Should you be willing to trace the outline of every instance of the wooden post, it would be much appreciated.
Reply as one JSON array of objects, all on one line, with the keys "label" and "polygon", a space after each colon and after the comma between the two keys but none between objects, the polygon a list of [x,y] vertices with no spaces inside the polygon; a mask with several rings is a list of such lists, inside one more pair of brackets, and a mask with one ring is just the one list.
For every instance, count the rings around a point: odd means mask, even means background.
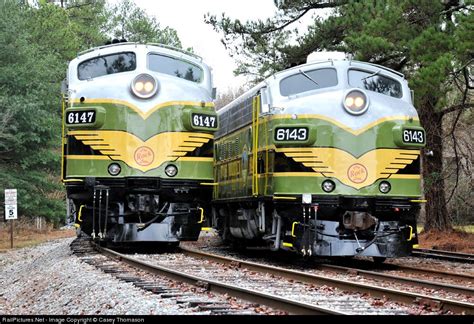
[{"label": "wooden post", "polygon": [[10,231],[11,237],[11,249],[13,249],[13,238],[14,224],[13,225],[14,221],[15,220],[10,220],[11,228],[11,233]]}]

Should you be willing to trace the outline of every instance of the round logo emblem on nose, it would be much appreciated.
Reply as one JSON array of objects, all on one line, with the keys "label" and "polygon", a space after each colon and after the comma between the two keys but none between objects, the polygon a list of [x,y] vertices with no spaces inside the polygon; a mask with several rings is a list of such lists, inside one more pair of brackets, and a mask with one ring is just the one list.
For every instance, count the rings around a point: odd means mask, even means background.
[{"label": "round logo emblem on nose", "polygon": [[358,184],[363,182],[367,179],[368,173],[366,167],[358,163],[355,163],[348,168],[347,174],[349,179],[353,182]]},{"label": "round logo emblem on nose", "polygon": [[151,164],[153,162],[154,158],[154,154],[153,152],[150,148],[145,146],[138,147],[134,154],[134,158],[137,164],[141,165],[142,166],[147,166]]}]

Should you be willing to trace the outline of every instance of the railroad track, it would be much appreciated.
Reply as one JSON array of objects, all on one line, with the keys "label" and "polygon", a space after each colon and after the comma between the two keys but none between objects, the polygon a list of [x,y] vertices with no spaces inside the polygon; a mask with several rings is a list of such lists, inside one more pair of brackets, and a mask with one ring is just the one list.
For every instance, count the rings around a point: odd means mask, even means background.
[{"label": "railroad track", "polygon": [[[117,260],[101,254],[111,250],[105,250],[95,245],[88,238],[75,239],[71,244],[72,253],[78,257],[83,262],[93,266],[100,270],[113,276],[117,279],[131,284],[136,287],[147,292],[159,295],[159,297],[173,300],[177,304],[183,309],[187,307],[192,308],[192,314],[217,315],[227,315],[231,314],[248,315],[255,314],[255,311],[249,311],[244,305],[240,308],[230,304],[227,298],[217,298],[210,296],[204,289],[197,289],[193,288],[190,290],[183,289],[182,283],[174,283],[170,286],[170,280],[148,275],[146,273],[130,267],[121,262],[121,257],[114,256]],[[203,292],[199,294],[199,290]]]},{"label": "railroad track", "polygon": [[251,289],[239,287],[214,280],[193,275],[167,267],[147,263],[106,248],[95,246],[96,250],[102,253],[134,267],[138,268],[147,272],[166,277],[175,280],[204,288],[209,291],[221,294],[226,294],[233,297],[261,304],[293,314],[318,315],[349,315],[347,313],[296,301],[274,295],[264,293]]},{"label": "railroad track", "polygon": [[417,257],[430,258],[448,261],[458,262],[465,263],[474,263],[474,255],[470,254],[454,252],[440,250],[424,249],[413,249],[412,255]]},{"label": "railroad track", "polygon": [[[381,298],[387,297],[389,299],[407,304],[417,304],[422,303],[437,307],[443,310],[448,310],[458,314],[474,314],[474,304],[442,298],[404,291],[354,282],[327,277],[306,272],[297,271],[269,265],[236,259],[214,254],[207,253],[182,247],[181,250],[188,255],[197,258],[205,259],[249,269],[250,270],[268,273],[289,279],[319,285],[327,285],[348,291],[364,293]],[[321,270],[335,271],[341,273],[350,273],[360,275],[372,279],[382,280],[386,282],[395,282],[432,289],[441,289],[446,291],[469,296],[474,295],[474,289],[466,287],[430,282],[425,280],[389,275],[372,271],[351,268],[332,265],[320,264],[315,266]]]},{"label": "railroad track", "polygon": [[[124,263],[138,269],[142,270],[146,273],[168,278],[181,283],[187,283],[202,288],[208,292],[213,292],[268,306],[292,314],[329,315],[346,315],[347,313],[292,300],[282,297],[263,293],[253,290],[235,286],[201,277],[191,275],[169,268],[150,264],[137,259],[97,245],[88,240],[74,240],[71,245],[72,251],[86,263],[90,264],[107,273],[114,275],[117,279],[132,283],[134,286],[159,295],[163,298],[177,298],[178,303],[187,303],[192,307],[198,305],[202,311],[209,311],[213,314],[246,314],[241,312],[237,312],[224,303],[217,301],[206,301],[202,299],[189,301],[189,296],[176,289],[170,289],[161,281],[144,279],[138,274],[125,269],[119,265]],[[106,255],[107,259],[99,258]]]},{"label": "railroad track", "polygon": [[[115,275],[118,279],[131,282],[137,287],[162,295],[166,298],[177,298],[177,303],[194,298],[179,291],[166,289],[163,284],[143,279],[136,275],[130,275],[128,270],[123,270],[118,264],[124,263],[147,273],[169,278],[178,282],[184,282],[207,290],[263,305],[292,314],[412,314],[410,307],[426,308],[436,314],[446,313],[457,314],[474,314],[474,304],[467,303],[380,287],[337,279],[240,260],[183,248],[180,253],[171,254],[168,260],[162,260],[163,255],[143,256],[129,256],[95,245],[94,250],[75,247],[76,254],[83,255],[83,261],[93,265],[108,273]],[[207,309],[217,309],[213,314],[233,314],[232,310],[226,309],[227,305],[207,303],[200,303],[198,299],[194,305],[207,305]],[[255,287],[249,288],[234,282],[237,276],[237,283],[246,277],[251,277],[256,273],[260,274],[257,279],[249,279]],[[391,280],[389,276],[358,269],[358,275],[373,276],[386,281]],[[219,264],[232,269],[237,269],[237,275],[223,276],[218,273]],[[469,288],[454,287],[452,291],[460,294],[473,293]],[[94,254],[108,255],[109,261],[95,259]],[[327,290],[326,295],[318,296],[319,290]],[[268,287],[276,287],[274,292],[264,291]],[[381,305],[387,302],[387,297],[389,301],[386,311]],[[293,291],[304,285],[304,292]],[[405,304],[404,306],[393,306],[394,302]],[[182,257],[187,257],[179,262],[175,260]],[[413,284],[407,279],[402,279],[406,283]],[[339,295],[334,290],[339,290],[343,296]],[[358,297],[350,297],[351,294],[358,294]],[[185,273],[176,269],[186,269]]]},{"label": "railroad track", "polygon": [[[378,271],[362,269],[356,266],[342,266],[326,264],[317,264],[312,267],[315,269],[335,272],[338,273],[349,273],[358,275],[370,279],[387,281],[395,283],[406,284],[436,290],[444,290],[444,291],[467,296],[474,296],[474,288],[470,287],[474,281],[474,276],[465,274],[452,273],[445,271],[430,269],[424,269],[401,265],[386,264],[381,267],[382,271],[391,271],[402,272],[399,274],[389,274]],[[427,276],[432,277],[437,277],[437,280],[451,280],[460,284],[455,284],[443,282],[434,282],[431,280],[420,279]],[[412,273],[416,278],[405,276]]]},{"label": "railroad track", "polygon": [[[347,273],[362,275],[368,278],[384,280],[390,280],[393,282],[405,283],[432,289],[443,289],[444,291],[467,295],[469,296],[474,294],[474,275],[470,274],[429,268],[417,266],[413,266],[397,263],[388,263],[374,264],[373,260],[357,259],[308,259],[304,260],[300,257],[294,255],[281,252],[272,254],[271,258],[268,257],[267,250],[251,249],[238,252],[233,251],[225,251],[226,254],[230,253],[236,258],[254,259],[257,263],[261,261],[285,267],[290,267],[304,269],[313,269],[319,271],[328,271],[342,274]],[[436,282],[425,279],[428,277],[436,278]],[[388,272],[400,272],[391,276],[386,274]],[[190,250],[182,244],[181,249],[186,250]],[[410,275],[414,277],[410,279]]]}]

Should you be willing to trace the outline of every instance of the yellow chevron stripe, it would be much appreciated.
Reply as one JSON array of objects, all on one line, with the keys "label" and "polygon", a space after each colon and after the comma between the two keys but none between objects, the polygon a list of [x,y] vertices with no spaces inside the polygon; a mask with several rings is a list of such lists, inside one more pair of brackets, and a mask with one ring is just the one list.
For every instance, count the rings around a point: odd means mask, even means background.
[{"label": "yellow chevron stripe", "polygon": [[[275,152],[282,152],[288,157],[312,169],[323,176],[336,178],[344,184],[359,189],[375,183],[379,179],[387,179],[399,170],[416,160],[420,153],[420,150],[386,149],[376,149],[368,152],[357,158],[353,156],[349,153],[340,149],[334,148],[308,147],[300,148],[277,148]],[[310,155],[301,157],[301,153],[313,153]]]},{"label": "yellow chevron stripe", "polygon": [[107,130],[82,130],[78,131],[69,131],[68,135],[73,136],[95,150],[99,151],[107,158],[118,161],[122,161],[131,167],[139,170],[145,172],[156,168],[166,161],[173,161],[191,151],[202,146],[213,138],[213,134],[186,132],[173,132],[159,133],[145,141],[130,133],[121,131]]}]

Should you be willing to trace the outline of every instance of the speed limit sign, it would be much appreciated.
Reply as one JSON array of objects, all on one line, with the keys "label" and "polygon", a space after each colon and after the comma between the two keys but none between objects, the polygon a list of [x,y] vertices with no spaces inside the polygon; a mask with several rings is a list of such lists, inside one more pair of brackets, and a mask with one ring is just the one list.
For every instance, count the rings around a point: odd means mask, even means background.
[{"label": "speed limit sign", "polygon": [[5,217],[6,220],[11,220],[16,219],[18,218],[17,213],[17,205],[6,205],[5,208],[6,212]]},{"label": "speed limit sign", "polygon": [[8,220],[13,220],[18,218],[17,213],[17,190],[15,189],[5,189],[5,219]]}]

